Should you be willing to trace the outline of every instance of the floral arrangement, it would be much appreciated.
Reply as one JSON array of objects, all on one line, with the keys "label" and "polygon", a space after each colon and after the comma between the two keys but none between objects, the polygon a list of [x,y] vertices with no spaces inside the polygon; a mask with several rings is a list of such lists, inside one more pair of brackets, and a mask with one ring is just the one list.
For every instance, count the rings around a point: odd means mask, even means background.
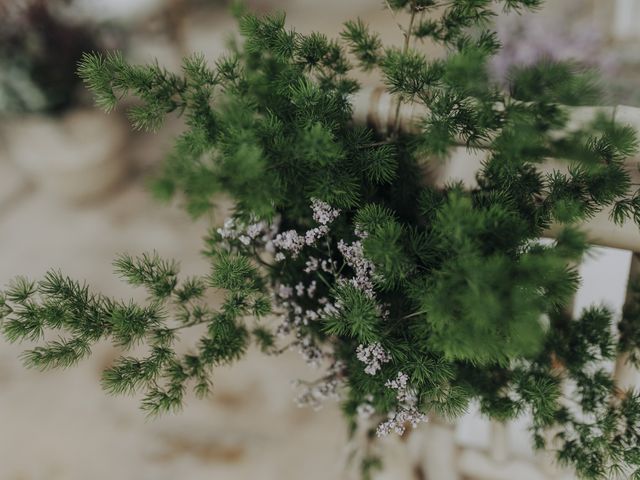
[{"label": "floral arrangement", "polygon": [[[238,10],[242,42],[211,68],[200,55],[186,58],[181,75],[159,67],[130,65],[120,54],[85,54],[78,70],[102,108],[110,111],[125,94],[141,99],[127,111],[134,128],[156,130],[170,111],[184,115],[187,126],[157,177],[154,190],[162,198],[179,198],[194,217],[209,212],[220,191],[235,201],[234,215],[205,239],[204,256],[212,267],[209,275],[180,279],[177,264],[152,254],[118,257],[114,269],[131,285],[146,288],[150,300],[144,305],[106,297],[54,270],[37,282],[18,277],[0,297],[4,336],[9,340],[43,342],[23,353],[26,365],[43,369],[71,366],[91,353],[92,344],[106,338],[125,351],[138,344],[147,346],[143,358],[124,354],[104,372],[103,385],[111,393],[142,392],[142,408],[153,415],[181,408],[188,387],[200,396],[209,393],[214,368],[239,360],[252,342],[269,355],[293,348],[320,371],[317,382],[299,384],[298,403],[317,407],[327,398],[339,398],[351,432],[365,427],[372,438],[408,431],[433,416],[456,418],[473,399],[490,419],[509,420],[530,412],[534,445],[549,448],[547,431],[558,432],[553,440],[559,462],[572,465],[584,478],[604,478],[612,471],[640,473],[640,398],[635,391],[621,391],[601,364],[619,351],[633,352],[639,344],[636,310],[629,310],[620,324],[621,337],[612,335],[615,319],[605,307],[593,306],[572,320],[566,312],[580,279],[574,266],[589,246],[578,225],[608,207],[615,222],[640,221],[640,198],[624,162],[638,150],[635,131],[604,116],[575,131],[559,134],[568,123],[568,106],[596,104],[600,94],[591,76],[571,63],[549,61],[512,69],[506,92],[492,81],[487,64],[501,48],[491,24],[496,3],[509,13],[539,7],[539,0],[459,0],[388,0],[387,5],[396,19],[406,14],[403,48],[387,47],[360,19],[346,23],[340,41],[315,32],[306,36],[286,28],[284,14],[260,17]],[[378,70],[387,91],[395,95],[395,120],[386,134],[353,124],[351,98],[360,87],[349,75],[353,63],[366,71]],[[440,190],[425,182],[424,170],[460,145],[487,153],[473,189],[455,182]],[[401,131],[399,112],[409,103],[428,107],[417,134]],[[176,351],[182,329],[205,325],[205,332],[186,355]],[[428,58],[413,40],[439,42],[447,52],[446,58]],[[549,157],[566,159],[567,171],[541,172],[538,168]],[[553,223],[563,227],[554,242],[541,244],[539,237]],[[368,452],[361,463],[365,478],[380,464]],[[222,303],[213,307],[205,297],[211,289],[226,292]],[[48,331],[59,332],[59,340],[48,340]]]}]

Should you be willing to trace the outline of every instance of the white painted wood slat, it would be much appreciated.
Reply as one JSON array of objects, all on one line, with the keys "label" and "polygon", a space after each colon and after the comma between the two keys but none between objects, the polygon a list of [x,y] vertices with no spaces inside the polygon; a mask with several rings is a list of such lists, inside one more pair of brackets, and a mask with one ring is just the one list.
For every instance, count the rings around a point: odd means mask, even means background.
[{"label": "white painted wood slat", "polygon": [[[462,146],[452,150],[448,158],[429,161],[426,181],[436,186],[442,186],[453,181],[461,181],[470,188],[476,185],[475,175],[489,152],[482,150],[470,150]],[[395,123],[395,99],[381,87],[372,89],[362,89],[352,97],[354,124],[368,125],[382,133],[388,132]],[[582,226],[593,244],[640,252],[640,234],[636,225],[630,221],[619,227],[610,221],[610,210],[604,210]],[[568,130],[574,130],[588,123],[599,113],[610,116],[621,122],[632,126],[640,132],[640,108],[624,106],[614,107],[573,107],[569,109],[570,119]],[[399,125],[401,130],[408,133],[418,133],[420,121],[428,111],[424,106],[415,104],[403,104],[399,112],[400,120]],[[554,159],[548,159],[539,169],[544,172],[566,171],[569,163]],[[634,183],[640,183],[639,158],[628,159],[628,170]],[[553,225],[547,234],[553,238],[561,227]]]}]

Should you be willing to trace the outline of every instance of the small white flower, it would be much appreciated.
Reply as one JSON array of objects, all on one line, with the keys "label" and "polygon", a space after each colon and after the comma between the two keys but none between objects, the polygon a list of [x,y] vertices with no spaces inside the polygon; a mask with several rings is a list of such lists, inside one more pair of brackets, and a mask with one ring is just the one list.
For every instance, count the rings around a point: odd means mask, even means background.
[{"label": "small white flower", "polygon": [[305,273],[311,273],[317,270],[319,266],[319,262],[317,258],[312,256],[309,256],[309,257],[305,264]]},{"label": "small white flower", "polygon": [[248,226],[246,232],[248,236],[252,239],[254,239],[260,235],[260,234],[264,229],[264,222],[260,222],[258,223],[252,224]]},{"label": "small white flower", "polygon": [[402,372],[398,372],[396,378],[392,380],[388,380],[385,384],[388,388],[399,390],[405,390],[407,387],[408,379],[408,375]]},{"label": "small white flower", "polygon": [[317,287],[317,282],[314,280],[313,280],[307,289],[307,294],[309,298],[313,298],[315,294]]},{"label": "small white flower", "polygon": [[297,233],[295,230],[290,230],[278,234],[273,241],[274,246],[279,249],[290,252],[294,258],[300,253],[305,244],[305,239],[299,235]]},{"label": "small white flower", "polygon": [[365,364],[364,372],[370,375],[374,375],[382,368],[382,364],[387,363],[391,360],[391,358],[378,341],[367,346],[362,344],[358,345],[356,352],[357,359]]},{"label": "small white flower", "polygon": [[375,297],[374,284],[374,280],[375,268],[373,263],[364,257],[363,247],[361,241],[357,241],[350,245],[342,240],[338,241],[338,249],[341,253],[346,263],[351,266],[355,273],[354,277],[349,280],[352,285],[365,293],[371,298]]},{"label": "small white flower", "polygon": [[365,420],[369,419],[375,412],[375,409],[371,404],[367,403],[363,403],[359,405],[358,405],[356,409],[357,415],[359,419]]},{"label": "small white flower", "polygon": [[322,225],[327,225],[332,222],[338,217],[340,213],[340,209],[335,209],[325,202],[315,198],[312,198],[312,213],[314,220],[318,223]]},{"label": "small white flower", "polygon": [[280,284],[278,290],[277,295],[282,299],[286,299],[292,296],[293,290],[291,287],[286,285]]},{"label": "small white flower", "polygon": [[400,435],[404,434],[405,430],[405,426],[408,422],[414,429],[421,423],[427,421],[427,417],[422,413],[418,411],[414,406],[409,408],[402,408],[398,411],[389,413],[389,419],[378,426],[376,430],[377,437],[383,437],[388,435],[393,431]]}]

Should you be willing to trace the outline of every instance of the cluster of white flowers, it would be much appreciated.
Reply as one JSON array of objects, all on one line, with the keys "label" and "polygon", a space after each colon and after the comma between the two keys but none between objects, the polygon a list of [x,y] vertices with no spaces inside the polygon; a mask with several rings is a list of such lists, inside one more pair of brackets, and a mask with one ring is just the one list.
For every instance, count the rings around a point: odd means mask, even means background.
[{"label": "cluster of white flowers", "polygon": [[276,255],[276,260],[280,261],[286,258],[284,251],[288,252],[294,259],[300,252],[306,244],[304,237],[300,235],[294,230],[289,230],[278,234],[273,241],[273,245],[280,250]]},{"label": "cluster of white flowers", "polygon": [[312,246],[320,239],[328,234],[329,230],[329,224],[333,222],[340,214],[340,210],[332,207],[328,204],[312,197],[312,216],[319,226],[310,229],[301,235],[294,230],[290,230],[283,232],[277,234],[272,243],[274,247],[278,250],[275,256],[275,261],[282,261],[286,258],[288,253],[293,259],[297,257],[305,246]]},{"label": "cluster of white flowers", "polygon": [[416,407],[403,407],[396,411],[393,411],[388,414],[388,420],[377,426],[376,433],[377,437],[383,437],[388,435],[392,432],[396,432],[399,436],[405,433],[407,423],[410,424],[414,429],[421,423],[426,421],[426,416],[422,413],[418,411]]},{"label": "cluster of white flowers", "polygon": [[292,333],[296,336],[290,347],[295,347],[307,363],[315,367],[319,367],[326,355],[316,344],[308,333],[304,332],[303,326],[307,326],[311,323],[318,320],[321,316],[326,314],[326,310],[329,303],[326,298],[317,299],[319,307],[317,310],[303,309],[300,303],[299,299],[314,299],[318,283],[313,279],[307,286],[301,281],[293,287],[281,284],[276,288],[274,296],[274,303],[285,311],[281,322],[276,331],[277,335],[282,337]]},{"label": "cluster of white flowers", "polygon": [[[345,264],[349,266],[353,272],[352,277],[341,274],[336,261],[331,258],[328,250],[328,258],[309,256],[305,263],[304,273],[311,274],[322,271],[332,274],[336,283],[350,283],[371,298],[375,298],[374,281],[374,264],[364,256],[362,240],[367,234],[361,229],[356,229],[356,234],[360,239],[350,244],[343,240],[339,241],[337,246]],[[329,226],[340,214],[340,210],[332,207],[326,203],[314,198],[311,205],[313,219],[320,225],[301,235],[292,229],[278,234],[272,242],[277,251],[276,261],[286,259],[285,252],[295,258],[305,246],[314,245],[318,239],[329,233]],[[279,297],[286,312],[284,320],[277,332],[281,334],[288,334],[294,331],[298,332],[300,326],[306,326],[312,320],[338,314],[342,306],[337,302],[332,302],[325,298],[318,299],[319,308],[314,311],[307,310],[303,312],[297,303],[292,300],[293,288],[286,286],[280,286]],[[379,343],[367,346],[360,345],[357,352],[358,358],[366,364],[365,372],[374,376],[390,358]],[[306,291],[308,297],[313,298],[316,286],[315,280],[305,291],[305,284],[300,283],[294,287],[296,296],[303,297]],[[388,312],[380,306],[380,315],[384,317]],[[316,356],[304,353],[304,357],[314,359]],[[303,350],[308,353],[308,347],[304,346]]]},{"label": "cluster of white flowers", "polygon": [[309,256],[305,264],[305,267],[304,272],[308,274],[317,271],[320,265],[320,261],[315,257],[313,256]]},{"label": "cluster of white flowers", "polygon": [[389,362],[391,358],[378,341],[366,346],[362,344],[358,345],[356,352],[357,358],[366,365],[364,371],[370,375],[374,375],[382,368],[382,364]]},{"label": "cluster of white flowers", "polygon": [[277,289],[277,295],[280,299],[285,300],[291,297],[293,293],[293,288],[289,286],[282,284],[280,284]]},{"label": "cluster of white flowers", "polygon": [[[343,307],[339,302],[317,295],[318,280],[326,281],[322,275],[327,274],[336,284],[349,283],[375,301],[375,269],[373,263],[364,256],[362,240],[368,235],[363,229],[356,228],[355,233],[358,239],[350,244],[341,239],[337,246],[345,264],[353,274],[345,274],[333,258],[329,244],[325,256],[307,256],[304,270],[311,278],[293,285],[277,284],[273,294],[274,304],[283,311],[282,321],[277,330],[279,336],[293,334],[294,338],[289,347],[297,349],[307,363],[315,367],[332,362],[326,374],[318,381],[311,383],[298,382],[297,386],[302,388],[296,398],[298,406],[310,406],[317,410],[326,399],[339,399],[341,390],[345,384],[345,364],[336,360],[332,352],[321,349],[312,336],[308,327],[323,318],[339,314]],[[311,204],[313,219],[318,225],[301,234],[293,230],[278,232],[278,221],[271,224],[262,221],[244,222],[231,217],[216,231],[225,240],[247,246],[259,246],[274,254],[277,262],[289,257],[295,258],[307,247],[313,246],[329,233],[330,224],[338,218],[341,211],[324,202],[314,198]],[[387,381],[385,386],[396,391],[398,408],[388,414],[388,419],[377,426],[377,436],[384,436],[393,431],[402,434],[408,424],[415,426],[426,420],[426,416],[418,411],[416,394],[409,386],[409,377],[400,371],[395,378]],[[357,359],[365,365],[364,370],[368,375],[376,375],[392,358],[378,341],[368,345],[359,344],[356,351]],[[369,395],[356,409],[359,419],[368,419],[374,415],[373,397]],[[382,305],[378,305],[381,317],[389,314]]]},{"label": "cluster of white flowers", "polygon": [[329,259],[319,259],[313,256],[309,256],[305,264],[304,272],[309,274],[315,272],[319,270],[332,274],[338,270],[338,266],[336,261]]},{"label": "cluster of white flowers", "polygon": [[362,229],[360,224],[356,224],[354,229],[354,233],[358,238],[363,239],[367,238],[368,236],[368,232]]},{"label": "cluster of white flowers", "polygon": [[[331,352],[321,350],[315,342],[307,327],[318,320],[339,314],[343,307],[339,302],[315,295],[321,278],[326,284],[325,272],[334,283],[349,283],[375,301],[374,278],[375,271],[373,263],[364,256],[362,240],[367,236],[362,229],[356,229],[357,240],[350,244],[341,239],[336,246],[351,274],[345,274],[334,259],[329,244],[325,255],[306,256],[304,271],[310,278],[308,282],[303,280],[294,285],[278,285],[274,295],[274,302],[283,312],[282,321],[276,332],[281,336],[293,334],[295,339],[291,344],[292,349],[296,347],[307,363],[317,367],[327,360],[334,358]],[[329,233],[329,226],[339,215],[341,211],[317,199],[312,199],[313,220],[319,225],[301,234],[293,230],[277,233],[267,247],[272,247],[276,261],[298,257],[305,247],[317,245],[317,241]],[[328,375],[319,381],[311,384],[298,384],[304,387],[296,399],[298,404],[318,408],[326,398],[337,398],[339,389],[344,383],[344,372],[337,373],[334,363]],[[406,386],[408,378],[400,376],[392,382],[388,382],[387,386],[396,390],[402,407],[398,412],[394,412],[388,421],[379,426],[379,434],[403,427],[405,421],[418,421],[420,417],[415,409]],[[376,375],[392,358],[378,341],[369,345],[359,344],[356,353],[357,357],[364,365],[364,371],[370,375]],[[370,418],[375,412],[372,397],[368,397],[357,409],[357,416],[363,419]],[[389,315],[383,305],[379,305],[380,316]]]},{"label": "cluster of white flowers", "polygon": [[408,388],[408,382],[409,378],[406,374],[399,371],[395,379],[389,380],[385,383],[386,387],[393,389],[397,391],[396,395],[399,402],[413,405],[418,402],[414,391]]},{"label": "cluster of white flowers", "polygon": [[312,280],[309,285],[306,289],[307,294],[309,298],[314,298],[317,288],[317,282],[316,280]]},{"label": "cluster of white flowers", "polygon": [[318,368],[326,357],[326,354],[319,348],[310,335],[297,335],[297,339],[295,343],[298,352],[307,364],[315,368]]},{"label": "cluster of white flowers", "polygon": [[313,279],[307,286],[301,281],[293,287],[282,284],[278,285],[274,297],[275,304],[286,312],[283,320],[289,327],[284,334],[288,334],[293,326],[308,325],[312,321],[317,320],[325,309],[328,302],[326,298],[324,297],[317,300],[321,307],[317,310],[308,309],[304,310],[296,300],[298,298],[303,298],[314,299],[317,288],[317,282]]},{"label": "cluster of white flowers", "polygon": [[[281,336],[294,333],[296,339],[291,345],[297,347],[304,359],[311,365],[318,366],[326,356],[308,333],[304,332],[304,327],[324,316],[337,313],[339,306],[331,302],[325,297],[316,299],[317,281],[312,279],[306,286],[302,281],[292,287],[287,285],[279,285],[274,299],[276,304],[284,310],[282,322],[276,332]],[[329,225],[340,215],[340,210],[332,207],[326,203],[314,198],[311,204],[313,219],[320,225],[307,231],[302,235],[293,230],[278,233],[270,244],[275,252],[275,261],[282,261],[288,256],[296,258],[305,246],[312,246],[321,238],[329,233]],[[319,269],[330,273],[335,272],[337,266],[332,259],[319,259],[310,255],[306,263],[305,273],[311,274]],[[309,299],[313,299],[317,304],[317,309],[302,309],[299,299],[305,299],[307,304]]]},{"label": "cluster of white flowers", "polygon": [[307,245],[313,245],[321,238],[326,235],[329,231],[329,227],[322,224],[321,226],[313,228],[309,230],[305,233],[304,240]]},{"label": "cluster of white flowers", "polygon": [[318,301],[320,305],[322,305],[319,311],[321,317],[331,316],[339,313],[342,306],[341,302],[338,299],[334,302],[329,301],[326,297],[321,297]]},{"label": "cluster of white flowers", "polygon": [[312,214],[314,220],[321,225],[325,226],[333,222],[340,214],[340,210],[332,207],[327,203],[320,200],[316,198],[311,198],[311,202]]},{"label": "cluster of white flowers", "polygon": [[362,420],[368,420],[375,413],[375,409],[371,403],[373,402],[373,395],[367,395],[364,402],[357,406],[356,411],[358,418]]},{"label": "cluster of white flowers", "polygon": [[363,246],[361,241],[357,241],[349,245],[341,239],[338,243],[338,248],[342,255],[346,264],[350,266],[354,271],[354,276],[347,281],[371,298],[375,296],[373,277],[375,268],[373,263],[364,256]]},{"label": "cluster of white flowers", "polygon": [[400,435],[404,433],[408,423],[415,429],[420,423],[427,421],[427,417],[417,409],[417,397],[414,391],[408,387],[409,376],[399,371],[395,379],[388,380],[385,384],[388,388],[396,390],[397,399],[400,405],[398,409],[393,411],[389,412],[387,420],[378,426],[376,432],[378,437],[386,436],[393,431]]},{"label": "cluster of white flowers", "polygon": [[386,387],[394,389],[399,391],[406,391],[409,378],[406,374],[402,372],[398,372],[398,373],[395,379],[388,380],[385,384]]},{"label": "cluster of white flowers", "polygon": [[319,410],[322,408],[323,402],[329,399],[340,400],[339,389],[341,384],[335,377],[318,383],[312,386],[306,386],[295,398],[296,405],[299,407],[310,407],[315,410]]},{"label": "cluster of white flowers", "polygon": [[319,380],[310,384],[299,381],[292,382],[294,387],[298,388],[303,387],[295,399],[296,403],[299,407],[311,407],[318,411],[322,407],[323,402],[329,399],[340,400],[340,390],[344,385],[344,364],[339,361],[335,361],[329,368],[326,376]]},{"label": "cluster of white flowers", "polygon": [[224,223],[223,226],[217,229],[217,233],[224,239],[229,240],[237,240],[244,245],[247,246],[253,243],[258,243],[264,245],[270,242],[273,237],[276,233],[278,227],[276,222],[270,225],[264,221],[255,221],[248,224],[240,221],[234,218],[227,218]]}]

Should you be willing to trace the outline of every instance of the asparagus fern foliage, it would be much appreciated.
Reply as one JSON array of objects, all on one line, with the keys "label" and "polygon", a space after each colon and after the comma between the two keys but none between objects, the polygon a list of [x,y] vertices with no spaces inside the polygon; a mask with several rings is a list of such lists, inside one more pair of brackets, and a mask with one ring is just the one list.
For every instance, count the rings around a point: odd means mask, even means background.
[{"label": "asparagus fern foliage", "polygon": [[[539,7],[539,0],[388,0],[393,16],[406,12],[403,47],[388,47],[360,20],[347,22],[339,41],[318,33],[304,35],[286,28],[284,15],[259,16],[238,12],[242,42],[211,67],[198,54],[185,59],[182,73],[170,73],[158,65],[132,66],[120,54],[85,54],[78,71],[103,109],[111,111],[122,97],[133,95],[141,100],[128,111],[133,128],[157,130],[170,112],[185,116],[186,127],[155,181],[155,192],[165,199],[178,195],[195,217],[211,210],[217,193],[228,193],[236,202],[233,217],[204,240],[210,275],[180,279],[177,265],[153,254],[116,259],[115,268],[126,282],[147,289],[149,301],[143,305],[105,297],[53,270],[38,282],[17,278],[0,297],[4,336],[10,341],[41,341],[23,355],[27,365],[45,369],[70,366],[90,354],[93,343],[108,338],[124,353],[103,375],[104,387],[111,393],[143,392],[143,408],[153,414],[180,408],[188,387],[201,396],[209,393],[214,368],[240,359],[252,342],[271,355],[292,347],[323,371],[316,383],[301,388],[298,401],[316,406],[329,396],[339,398],[351,429],[368,428],[382,436],[416,426],[434,415],[455,418],[474,400],[488,417],[505,421],[530,412],[535,445],[555,449],[559,461],[573,466],[583,478],[604,478],[615,470],[640,477],[640,400],[636,392],[621,392],[601,364],[621,350],[636,358],[640,335],[632,306],[622,320],[620,341],[610,331],[615,318],[606,308],[595,306],[572,319],[565,313],[580,280],[575,267],[588,246],[577,224],[610,207],[613,222],[640,221],[640,201],[624,162],[638,150],[635,131],[601,116],[585,127],[567,132],[568,106],[597,103],[600,95],[592,74],[575,65],[548,61],[513,70],[508,85],[498,85],[486,65],[501,47],[490,25],[497,5],[514,12]],[[349,75],[354,68],[378,72],[398,104],[415,103],[429,107],[418,133],[402,133],[398,121],[386,135],[353,124],[350,97],[360,86]],[[461,144],[487,153],[473,189],[455,183],[438,190],[425,182],[425,169]],[[204,334],[186,355],[176,351],[182,330],[203,325]],[[542,173],[538,167],[550,156],[567,162],[567,170]],[[446,54],[434,59],[422,53],[419,42],[439,43]],[[552,244],[538,241],[552,223],[564,227]],[[210,290],[224,291],[224,300],[215,307],[206,299]],[[125,353],[139,343],[147,346],[147,355],[138,359]],[[364,475],[379,464],[367,455],[362,463]]]}]

